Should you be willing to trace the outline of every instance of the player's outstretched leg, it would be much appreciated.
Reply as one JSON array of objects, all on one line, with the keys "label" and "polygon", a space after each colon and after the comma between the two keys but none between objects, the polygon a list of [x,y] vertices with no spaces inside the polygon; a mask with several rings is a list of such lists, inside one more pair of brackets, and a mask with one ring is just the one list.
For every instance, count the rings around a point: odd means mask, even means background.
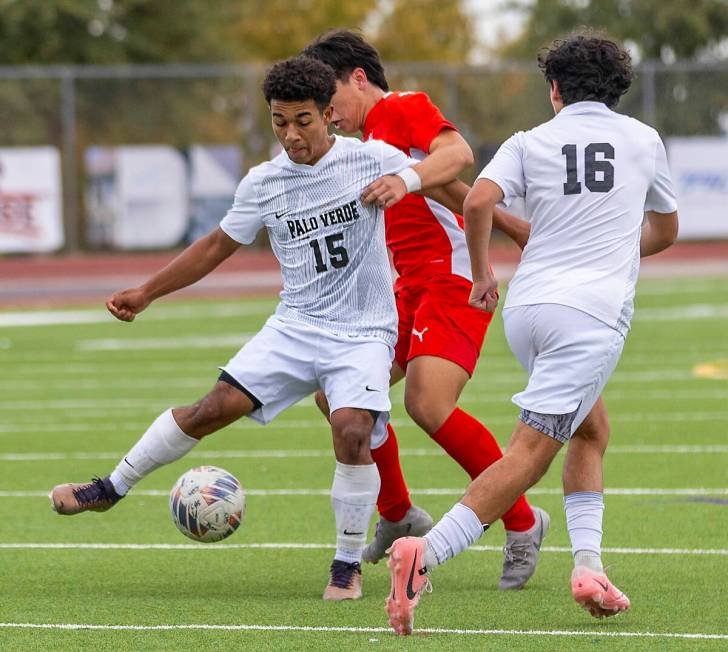
[{"label": "player's outstretched leg", "polygon": [[[429,355],[424,355],[411,360],[408,367],[405,394],[405,405],[409,415],[422,428],[475,480],[484,470],[503,457],[500,446],[491,432],[477,419],[457,407],[456,402],[469,377],[468,371],[448,359]],[[502,516],[507,538],[504,548],[504,559],[499,586],[501,590],[521,589],[536,571],[541,545],[549,526],[549,516],[544,510],[532,507],[522,494]]]},{"label": "player's outstretched leg", "polygon": [[252,401],[241,391],[226,380],[219,380],[209,394],[192,406],[166,410],[150,426],[141,438],[119,463],[110,476],[94,479],[91,483],[65,484],[56,486],[49,495],[52,508],[59,514],[72,515],[87,511],[105,511],[111,508],[135,485],[144,477],[161,466],[178,460],[198,444],[201,438],[226,426],[254,409]]},{"label": "player's outstretched leg", "polygon": [[400,465],[397,439],[394,429],[387,423],[387,438],[384,444],[372,450],[372,457],[377,465],[381,480],[381,486],[377,502],[380,518],[377,524],[374,537],[364,550],[363,561],[375,564],[385,556],[387,550],[396,539],[407,536],[422,536],[431,529],[433,522],[431,516],[421,508],[411,503]]}]

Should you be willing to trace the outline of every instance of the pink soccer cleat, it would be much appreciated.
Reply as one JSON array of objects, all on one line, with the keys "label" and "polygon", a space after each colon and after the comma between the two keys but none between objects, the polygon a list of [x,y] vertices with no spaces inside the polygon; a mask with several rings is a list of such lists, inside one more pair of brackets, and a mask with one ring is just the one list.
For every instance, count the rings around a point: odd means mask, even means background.
[{"label": "pink soccer cleat", "polygon": [[397,635],[411,635],[413,626],[414,610],[418,603],[423,590],[430,590],[430,586],[427,569],[424,564],[424,552],[427,544],[425,538],[413,537],[398,538],[387,551],[389,558],[387,563],[391,576],[391,591],[385,603],[390,624]]},{"label": "pink soccer cleat", "polygon": [[571,581],[572,594],[575,600],[594,617],[602,618],[616,615],[621,612],[627,611],[630,607],[630,601],[627,596],[611,583],[604,573],[598,573],[584,566],[576,566],[572,572]]}]

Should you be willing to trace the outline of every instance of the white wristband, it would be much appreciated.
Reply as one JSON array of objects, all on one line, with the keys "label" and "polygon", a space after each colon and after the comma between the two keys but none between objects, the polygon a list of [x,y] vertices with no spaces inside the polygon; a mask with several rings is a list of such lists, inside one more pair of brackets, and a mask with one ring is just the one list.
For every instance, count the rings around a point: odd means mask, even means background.
[{"label": "white wristband", "polygon": [[408,193],[415,192],[421,189],[422,185],[421,179],[415,170],[410,167],[408,167],[399,172],[396,176],[399,176],[404,182]]}]

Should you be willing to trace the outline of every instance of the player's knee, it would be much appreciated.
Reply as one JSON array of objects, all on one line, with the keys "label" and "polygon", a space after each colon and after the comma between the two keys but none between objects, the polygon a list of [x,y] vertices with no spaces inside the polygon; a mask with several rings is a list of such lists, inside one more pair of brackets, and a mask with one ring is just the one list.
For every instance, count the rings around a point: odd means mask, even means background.
[{"label": "player's knee", "polygon": [[370,443],[372,424],[368,424],[358,421],[349,421],[336,424],[332,429],[335,453],[338,461],[345,464],[362,464],[371,462]]},{"label": "player's knee", "polygon": [[436,433],[454,410],[455,406],[440,400],[438,400],[424,392],[405,391],[405,408],[408,414],[418,426],[430,435]]}]

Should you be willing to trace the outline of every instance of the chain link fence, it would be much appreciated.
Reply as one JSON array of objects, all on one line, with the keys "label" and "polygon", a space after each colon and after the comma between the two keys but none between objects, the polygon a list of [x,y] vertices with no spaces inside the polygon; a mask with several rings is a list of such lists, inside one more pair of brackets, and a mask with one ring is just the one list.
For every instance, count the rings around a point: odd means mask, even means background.
[{"label": "chain link fence", "polygon": [[[28,67],[0,67],[0,147],[52,145],[61,152],[65,246],[70,251],[94,247],[88,236],[87,151],[91,148],[150,144],[171,146],[185,152],[196,145],[233,145],[241,151],[242,171],[270,156],[276,146],[260,87],[266,66],[250,65],[142,65],[138,66]],[[425,90],[462,132],[476,154],[476,164],[471,172],[471,179],[489,159],[499,144],[515,131],[529,128],[552,116],[546,84],[535,65],[517,63],[478,67],[415,63],[387,65],[390,86],[401,90]],[[637,68],[633,86],[618,108],[656,127],[664,137],[728,134],[728,64],[681,63],[670,66],[648,61]]]}]

